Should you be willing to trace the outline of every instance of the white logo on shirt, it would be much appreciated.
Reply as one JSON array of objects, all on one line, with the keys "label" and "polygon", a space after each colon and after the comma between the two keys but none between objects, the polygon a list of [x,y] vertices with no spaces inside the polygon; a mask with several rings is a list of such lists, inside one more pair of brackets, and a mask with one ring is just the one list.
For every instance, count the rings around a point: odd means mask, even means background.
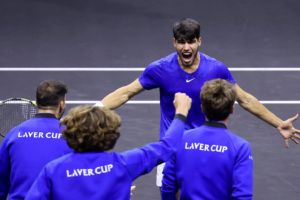
[{"label": "white logo on shirt", "polygon": [[78,169],[66,170],[66,176],[69,177],[86,176],[93,176],[102,174],[107,173],[108,173],[112,170],[113,166],[113,164],[110,164],[106,165],[98,166],[95,168],[88,168]]},{"label": "white logo on shirt", "polygon": [[56,139],[60,139],[62,135],[61,133],[52,132],[48,132],[44,133],[44,132],[35,131],[29,132],[31,131],[26,132],[27,131],[23,132],[18,132],[18,138],[43,138]]},{"label": "white logo on shirt", "polygon": [[186,79],[186,83],[188,83],[194,80],[196,78],[191,78],[193,79]]},{"label": "white logo on shirt", "polygon": [[194,142],[190,143],[186,142],[185,144],[185,148],[183,149],[188,150],[196,150],[203,151],[214,152],[223,153],[229,149],[227,146],[220,145],[214,144],[207,144]]}]

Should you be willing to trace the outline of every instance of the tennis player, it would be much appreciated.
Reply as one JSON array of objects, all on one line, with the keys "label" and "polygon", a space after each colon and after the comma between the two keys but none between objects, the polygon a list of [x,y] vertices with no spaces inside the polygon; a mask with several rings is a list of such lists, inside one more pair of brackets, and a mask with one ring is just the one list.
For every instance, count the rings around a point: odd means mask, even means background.
[{"label": "tennis player", "polygon": [[37,88],[36,93],[36,101],[38,108],[38,112],[35,117],[24,122],[10,130],[2,142],[0,149],[0,199],[5,200],[9,194],[10,200],[20,199],[24,199],[27,192],[38,175],[43,166],[51,160],[71,151],[71,149],[67,146],[66,141],[61,138],[61,131],[58,118],[60,118],[64,110],[67,88],[65,84],[58,81],[48,80],[40,83]]},{"label": "tennis player", "polygon": [[119,200],[130,199],[130,190],[132,182],[140,176],[151,171],[156,165],[167,160],[172,156],[181,140],[184,130],[184,122],[191,104],[191,99],[186,95],[182,93],[176,93],[174,102],[176,115],[165,135],[159,142],[151,143],[140,148],[135,149],[120,153],[110,151],[114,146],[120,135],[119,128],[121,124],[121,118],[115,112],[103,107],[89,106],[81,106],[73,108],[61,122],[65,127],[62,133],[66,139],[69,146],[74,149],[74,152],[61,157],[47,164],[44,168],[26,196],[26,200],[42,200],[51,199],[55,200],[94,199],[108,199]]},{"label": "tennis player", "polygon": [[162,200],[175,200],[177,190],[180,189],[180,199],[208,199],[223,200],[227,199],[244,200],[251,200],[253,191],[253,161],[250,144],[245,140],[236,135],[227,129],[227,125],[229,116],[233,111],[233,107],[236,97],[235,87],[227,81],[220,79],[217,79],[206,82],[201,91],[201,103],[202,109],[207,119],[203,126],[194,129],[188,130],[184,133],[183,139],[178,151],[166,165],[164,169],[163,184],[161,190]]},{"label": "tennis player", "polygon": [[[198,127],[204,123],[205,119],[204,115],[200,107],[201,102],[199,97],[200,89],[206,81],[218,78],[224,79],[235,85],[237,96],[237,101],[242,108],[269,124],[278,129],[285,142],[285,146],[288,147],[289,138],[298,144],[300,130],[294,128],[293,123],[298,117],[298,114],[284,121],[271,112],[252,95],[241,89],[225,64],[199,51],[199,47],[201,46],[202,38],[200,35],[200,24],[196,21],[192,19],[185,19],[175,23],[173,27],[173,44],[176,51],[175,52],[148,65],[140,77],[129,84],[119,88],[103,98],[101,102],[106,108],[114,109],[125,103],[131,98],[144,90],[159,88],[160,92],[160,108],[161,112],[160,123],[160,136],[163,137],[172,120],[175,111],[172,106],[172,102],[175,92],[184,92],[192,98],[192,107],[187,118],[186,129]],[[159,172],[162,170],[162,167],[158,167],[157,185],[161,187],[161,176]]]}]

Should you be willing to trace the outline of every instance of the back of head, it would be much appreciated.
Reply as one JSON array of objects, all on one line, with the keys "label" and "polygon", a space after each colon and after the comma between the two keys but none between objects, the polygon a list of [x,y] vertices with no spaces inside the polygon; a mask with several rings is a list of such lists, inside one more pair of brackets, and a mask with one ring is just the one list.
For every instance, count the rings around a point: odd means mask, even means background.
[{"label": "back of head", "polygon": [[233,110],[233,105],[236,99],[236,91],[234,85],[225,80],[221,79],[215,79],[213,80],[207,81],[202,88],[201,91],[200,95],[202,107],[203,111],[206,116],[208,120],[214,121],[218,121],[225,120]]},{"label": "back of head", "polygon": [[76,151],[81,152],[91,152],[104,151],[112,149],[120,135],[119,128],[121,125],[121,119],[119,115],[112,111],[103,107],[101,108],[90,105],[80,106],[72,108],[69,112],[61,121],[61,125],[65,126],[62,133],[63,137],[67,140],[68,145]]},{"label": "back of head", "polygon": [[66,85],[62,82],[60,81],[50,80],[46,80],[42,82],[41,82],[37,88],[36,93],[36,102],[38,107],[41,108],[55,107],[58,106],[59,103],[62,99],[63,101],[68,90]]},{"label": "back of head", "polygon": [[174,23],[173,28],[173,35],[176,40],[191,41],[196,38],[197,40],[200,36],[200,25],[196,20],[188,18],[187,18],[180,21]]}]

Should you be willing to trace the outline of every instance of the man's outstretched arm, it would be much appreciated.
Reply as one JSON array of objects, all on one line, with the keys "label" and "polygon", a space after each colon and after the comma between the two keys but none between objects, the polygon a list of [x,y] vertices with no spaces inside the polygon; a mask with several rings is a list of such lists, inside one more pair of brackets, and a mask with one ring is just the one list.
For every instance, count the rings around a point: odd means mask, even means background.
[{"label": "man's outstretched arm", "polygon": [[257,98],[250,94],[245,91],[236,84],[237,100],[239,104],[239,105],[249,112],[278,129],[281,135],[284,139],[286,148],[287,147],[289,147],[289,139],[293,140],[294,142],[298,144],[299,143],[300,135],[300,130],[295,128],[294,129],[293,122],[298,118],[298,114],[284,121],[277,116],[269,110],[262,104],[257,100]]},{"label": "man's outstretched arm", "polygon": [[104,97],[101,101],[102,105],[110,109],[115,109],[126,103],[128,100],[137,94],[144,90],[138,79],[136,79],[136,80],[127,85],[124,86],[117,89]]}]

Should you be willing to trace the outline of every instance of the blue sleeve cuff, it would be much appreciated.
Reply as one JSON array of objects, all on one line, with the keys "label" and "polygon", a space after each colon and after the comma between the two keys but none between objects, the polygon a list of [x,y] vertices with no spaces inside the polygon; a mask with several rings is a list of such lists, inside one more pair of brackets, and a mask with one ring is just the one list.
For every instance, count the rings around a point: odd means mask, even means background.
[{"label": "blue sleeve cuff", "polygon": [[176,118],[182,120],[184,122],[186,122],[187,118],[187,117],[179,113],[180,114],[176,114],[174,118]]}]

